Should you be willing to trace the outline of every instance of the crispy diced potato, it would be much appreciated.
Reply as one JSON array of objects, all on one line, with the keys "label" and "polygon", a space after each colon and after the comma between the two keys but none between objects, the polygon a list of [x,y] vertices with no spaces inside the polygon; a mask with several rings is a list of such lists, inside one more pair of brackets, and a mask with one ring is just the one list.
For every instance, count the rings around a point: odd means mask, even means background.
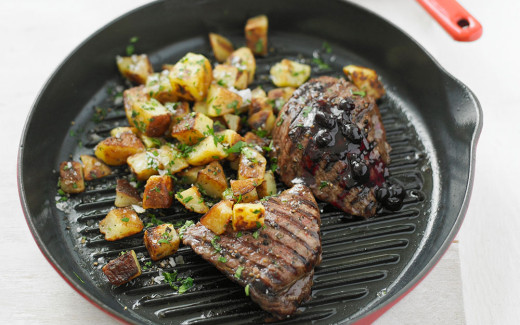
[{"label": "crispy diced potato", "polygon": [[60,164],[60,176],[59,181],[60,187],[64,192],[69,193],[79,193],[84,191],[85,189],[83,170],[82,166],[79,162],[69,161],[65,161]]},{"label": "crispy diced potato", "polygon": [[137,204],[141,203],[141,198],[137,189],[132,186],[126,179],[117,179],[116,192],[115,207],[126,207]]},{"label": "crispy diced potato", "polygon": [[242,90],[246,89],[249,84],[249,74],[247,71],[243,70],[238,70],[238,72],[237,77],[235,82],[234,87],[239,90]]},{"label": "crispy diced potato", "polygon": [[157,157],[159,164],[159,169],[167,170],[170,174],[174,174],[188,167],[189,165],[186,160],[180,155],[179,151],[174,148],[170,145],[163,145],[158,151],[159,153]]},{"label": "crispy diced potato", "polygon": [[246,39],[247,47],[252,50],[254,54],[259,55],[265,56],[268,51],[268,42],[267,38],[268,28],[268,19],[266,15],[261,15],[248,19],[248,20],[245,26],[245,35]]},{"label": "crispy diced potato", "polygon": [[233,206],[232,226],[234,231],[249,230],[254,230],[260,228],[264,225],[265,209],[262,204],[246,203],[238,203]]},{"label": "crispy diced potato", "polygon": [[265,130],[267,133],[267,135],[270,134],[276,123],[276,118],[274,114],[272,109],[266,109],[255,113],[251,115],[248,119],[248,125],[254,130]]},{"label": "crispy diced potato", "polygon": [[241,150],[239,169],[238,172],[238,178],[243,179],[252,178],[263,179],[264,177],[266,165],[266,161],[265,157],[257,151],[251,148],[246,147]]},{"label": "crispy diced potato", "polygon": [[84,179],[88,181],[95,179],[101,178],[107,176],[111,174],[111,169],[97,158],[87,155],[80,155],[80,158],[83,164],[83,171]]},{"label": "crispy diced potato", "polygon": [[137,128],[133,127],[115,127],[117,128],[113,128],[110,132],[110,136],[115,137],[120,137],[121,134],[126,133],[132,133],[137,135],[138,133],[138,132]]},{"label": "crispy diced potato", "polygon": [[250,179],[236,180],[230,180],[231,189],[233,193],[234,199],[240,202],[246,203],[251,202],[258,200],[258,194],[256,188],[258,186],[263,182],[263,179],[251,178]]},{"label": "crispy diced potato", "polygon": [[208,164],[208,163],[226,158],[228,155],[221,143],[217,142],[213,136],[209,136],[194,146],[192,151],[188,153],[187,161],[190,165],[197,166]]},{"label": "crispy diced potato", "polygon": [[180,101],[176,102],[169,102],[164,104],[164,105],[168,111],[172,114],[172,123],[178,123],[182,117],[187,116],[190,112],[190,110],[189,103],[185,101]]},{"label": "crispy diced potato", "polygon": [[222,198],[222,192],[226,190],[227,184],[226,176],[220,163],[216,161],[209,163],[204,169],[199,171],[196,182],[201,190],[203,190],[203,193],[215,198]]},{"label": "crispy diced potato", "polygon": [[298,87],[304,83],[310,76],[311,68],[310,66],[286,59],[285,59],[271,67],[270,71],[270,75],[273,82],[277,87]]},{"label": "crispy diced potato", "polygon": [[132,133],[124,133],[117,137],[110,137],[98,143],[94,150],[95,152],[95,156],[108,165],[113,166],[121,165],[126,163],[128,157],[145,150],[145,147],[139,138]]},{"label": "crispy diced potato", "polygon": [[181,121],[174,125],[173,124],[171,135],[182,143],[189,145],[192,145],[197,143],[202,139],[206,137],[208,130],[213,129],[213,120],[207,116],[201,113],[197,113],[193,112],[183,117]]},{"label": "crispy diced potato", "polygon": [[204,166],[198,166],[194,167],[190,167],[179,172],[176,176],[182,184],[193,184],[197,181],[198,172],[204,168]]},{"label": "crispy diced potato", "polygon": [[149,179],[153,175],[158,175],[159,164],[157,159],[158,153],[158,149],[153,149],[148,151],[144,151],[131,156],[127,158],[127,163],[130,169],[136,176],[137,180],[141,181],[145,181]]},{"label": "crispy diced potato", "polygon": [[266,98],[267,96],[266,92],[261,87],[257,87],[251,91],[251,97],[252,99],[257,98]]},{"label": "crispy diced potato", "polygon": [[113,241],[127,237],[141,232],[144,226],[137,214],[132,208],[118,208],[110,211],[103,220],[100,221],[99,226],[100,232],[105,235],[105,240],[109,241]]},{"label": "crispy diced potato", "polygon": [[180,239],[173,225],[168,223],[165,223],[149,229],[145,230],[144,235],[144,243],[152,260],[156,261],[173,254],[179,249]]},{"label": "crispy diced potato", "polygon": [[150,177],[147,181],[144,192],[143,201],[143,209],[156,208],[169,208],[173,201],[173,181],[171,177],[167,175],[159,176],[154,175]]},{"label": "crispy diced potato", "polygon": [[169,70],[164,70],[160,73],[155,73],[148,76],[146,83],[146,87],[145,91],[149,94],[150,97],[154,98],[163,104],[167,102],[177,102],[177,95],[173,91],[169,78]]},{"label": "crispy diced potato", "polygon": [[200,223],[217,235],[224,233],[228,224],[232,217],[233,213],[232,206],[233,208],[233,202],[229,200],[223,200],[216,204],[200,219]]},{"label": "crispy diced potato", "polygon": [[218,62],[224,62],[234,50],[232,43],[228,39],[221,35],[214,33],[209,33],[209,40],[215,57]]},{"label": "crispy diced potato", "polygon": [[247,132],[244,136],[243,138],[245,142],[251,145],[255,145],[261,148],[269,145],[269,141],[268,140],[257,135],[251,132]]},{"label": "crispy diced potato", "polygon": [[[226,64],[236,67],[238,69],[239,73],[237,80],[239,79],[242,72],[246,72],[247,76],[247,84],[252,84],[256,70],[256,62],[253,54],[251,50],[247,47],[243,47],[236,50],[230,55],[226,61]],[[234,86],[238,89],[245,89],[241,88]]]},{"label": "crispy diced potato", "polygon": [[207,115],[208,109],[206,101],[201,101],[203,102],[195,102],[193,105],[193,112],[200,113],[206,115]]},{"label": "crispy diced potato", "polygon": [[359,66],[351,65],[343,67],[343,72],[361,91],[365,91],[368,95],[373,97],[376,100],[380,98],[386,93],[384,88],[382,84],[379,79],[379,77],[375,71],[371,69]]},{"label": "crispy diced potato", "polygon": [[236,132],[240,131],[241,127],[241,120],[240,116],[233,114],[227,114],[223,115],[224,120],[228,128]]},{"label": "crispy diced potato", "polygon": [[259,198],[263,198],[269,196],[271,196],[277,194],[277,190],[275,178],[273,172],[269,170],[265,172],[264,177],[264,181],[257,187],[257,191]]},{"label": "crispy diced potato", "polygon": [[227,88],[233,87],[237,79],[238,74],[238,70],[236,67],[228,65],[218,64],[213,70],[213,82],[220,86]]},{"label": "crispy diced potato", "polygon": [[274,109],[275,112],[279,112],[288,100],[289,100],[296,89],[292,87],[285,87],[281,88],[276,88],[269,91],[267,95],[269,101]]},{"label": "crispy diced potato", "polygon": [[141,268],[138,260],[134,250],[130,250],[132,251],[127,252],[106,264],[102,269],[102,270],[110,283],[117,286],[124,284],[141,275]]},{"label": "crispy diced potato", "polygon": [[170,72],[169,76],[173,91],[174,91],[179,98],[190,101],[201,101],[206,97],[207,91],[212,79],[212,68],[208,59],[202,55],[189,52],[178,61]]},{"label": "crispy diced potato", "polygon": [[207,115],[212,117],[221,116],[225,114],[232,113],[238,113],[238,109],[242,107],[242,97],[236,93],[224,87],[214,84],[212,84],[209,89],[206,103],[207,105]]},{"label": "crispy diced potato", "polygon": [[251,104],[248,111],[249,115],[250,116],[254,114],[263,110],[268,110],[273,111],[273,108],[270,101],[265,97],[252,97]]},{"label": "crispy diced potato", "polygon": [[144,93],[146,90],[143,86],[126,89],[123,94],[125,111],[129,124],[136,127],[140,132],[151,137],[159,137],[164,135],[170,126],[171,118],[171,114],[160,102],[153,98],[150,99],[148,94]]},{"label": "crispy diced potato", "polygon": [[127,57],[116,56],[116,61],[118,68],[123,77],[128,79],[133,82],[140,84],[145,84],[148,77],[150,75],[154,72],[151,64],[146,54],[141,55],[134,55]]},{"label": "crispy diced potato", "polygon": [[179,202],[184,205],[187,210],[202,214],[206,213],[209,209],[196,186],[192,186],[192,187],[186,190],[176,194],[176,197]]},{"label": "crispy diced potato", "polygon": [[[228,130],[221,131],[216,134],[216,135],[222,139],[222,144],[229,148],[236,144],[237,143],[244,140],[243,139],[241,135],[236,132],[228,129]],[[231,161],[235,160],[239,157],[239,153],[229,153],[227,159]]]}]

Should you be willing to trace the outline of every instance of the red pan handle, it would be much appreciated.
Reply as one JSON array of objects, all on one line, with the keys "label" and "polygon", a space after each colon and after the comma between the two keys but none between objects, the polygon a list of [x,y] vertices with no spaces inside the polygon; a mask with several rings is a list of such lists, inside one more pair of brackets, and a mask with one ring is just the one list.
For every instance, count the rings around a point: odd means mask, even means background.
[{"label": "red pan handle", "polygon": [[482,34],[482,25],[455,0],[417,0],[430,14],[455,40],[468,42],[477,40]]}]

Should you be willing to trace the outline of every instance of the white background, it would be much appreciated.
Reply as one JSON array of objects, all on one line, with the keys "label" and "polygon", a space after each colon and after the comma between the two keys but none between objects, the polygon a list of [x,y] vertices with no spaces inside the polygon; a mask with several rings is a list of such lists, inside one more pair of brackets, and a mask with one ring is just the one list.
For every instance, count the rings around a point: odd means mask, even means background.
[{"label": "white background", "polygon": [[[471,43],[459,43],[452,40],[414,0],[354,0],[360,4],[380,14],[407,32],[431,53],[444,68],[471,88],[480,100],[484,113],[484,127],[478,146],[475,184],[469,210],[456,242],[429,276],[411,293],[379,320],[378,324],[517,324],[520,319],[520,239],[519,197],[520,153],[515,144],[520,138],[520,129],[517,125],[520,117],[520,83],[517,78],[520,71],[520,2],[515,0],[493,1],[486,0],[460,1],[484,26],[482,39]],[[146,2],[142,0],[92,1],[37,1],[1,0],[0,5],[0,71],[3,76],[0,89],[0,131],[2,135],[3,152],[0,161],[0,201],[3,230],[0,240],[0,323],[81,324],[117,322],[87,302],[62,280],[40,253],[26,225],[17,194],[16,175],[16,158],[20,136],[27,115],[41,87],[60,62],[87,36],[121,14]]]}]

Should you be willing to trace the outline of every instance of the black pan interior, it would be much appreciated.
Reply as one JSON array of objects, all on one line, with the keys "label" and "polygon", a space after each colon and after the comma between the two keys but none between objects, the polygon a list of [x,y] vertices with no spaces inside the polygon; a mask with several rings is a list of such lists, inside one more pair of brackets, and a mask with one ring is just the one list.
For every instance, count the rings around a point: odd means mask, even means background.
[{"label": "black pan interior", "polygon": [[[269,87],[266,77],[270,65],[284,57],[310,59],[326,40],[330,45],[333,53],[319,52],[331,70],[314,68],[313,75],[328,74],[340,76],[342,65],[351,63],[369,66],[378,71],[388,91],[380,106],[389,141],[393,148],[391,170],[394,180],[403,184],[407,190],[406,205],[397,213],[383,211],[374,219],[367,221],[352,218],[323,205],[324,264],[317,269],[312,298],[289,323],[320,322],[326,323],[349,322],[360,318],[382,307],[403,293],[426,274],[447,248],[460,226],[469,198],[473,170],[474,148],[481,126],[481,113],[477,100],[465,86],[442,70],[423,49],[401,31],[374,14],[343,1],[266,1],[260,2],[228,0],[222,1],[159,1],[143,7],[122,17],[96,33],[79,47],[62,65],[50,79],[35,104],[22,137],[19,156],[19,183],[23,206],[32,232],[47,258],[77,289],[96,303],[117,316],[130,322],[153,323],[225,323],[262,322],[266,315],[246,298],[243,292],[187,249],[180,250],[186,264],[175,267],[195,279],[196,286],[193,292],[180,296],[172,294],[167,285],[147,286],[150,279],[159,274],[153,269],[133,284],[115,289],[108,285],[95,263],[108,260],[124,249],[133,248],[144,253],[138,238],[131,238],[115,245],[104,242],[97,232],[97,223],[113,202],[115,178],[129,174],[125,169],[118,169],[115,176],[101,182],[93,182],[86,193],[72,200],[76,205],[68,214],[56,208],[56,170],[61,161],[90,152],[93,143],[113,126],[125,123],[117,104],[113,103],[113,90],[122,83],[116,68],[114,56],[123,54],[130,38],[138,36],[137,51],[149,54],[156,71],[164,63],[174,63],[189,50],[211,55],[206,36],[211,30],[229,36],[237,46],[243,44],[242,27],[247,18],[260,13],[269,15],[272,54],[258,61],[258,84]],[[93,122],[95,107],[114,107],[101,124]],[[173,209],[160,216],[173,221],[192,217]]]}]

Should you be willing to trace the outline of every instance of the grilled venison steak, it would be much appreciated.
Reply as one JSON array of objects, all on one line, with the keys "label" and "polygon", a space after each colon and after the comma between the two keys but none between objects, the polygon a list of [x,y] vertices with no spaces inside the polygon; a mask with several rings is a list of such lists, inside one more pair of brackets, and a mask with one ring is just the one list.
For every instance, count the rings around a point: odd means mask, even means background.
[{"label": "grilled venison steak", "polygon": [[194,251],[213,264],[230,279],[244,286],[249,285],[249,293],[253,301],[259,304],[261,308],[280,318],[293,314],[300,303],[310,295],[315,265],[321,263],[320,216],[317,204],[309,189],[302,185],[298,185],[286,190],[276,197],[272,197],[262,203],[266,209],[264,227],[255,231],[243,232],[241,237],[230,229],[219,237],[200,223],[187,229],[183,236],[183,243],[191,246]]},{"label": "grilled venison steak", "polygon": [[[351,83],[341,79],[325,76],[308,81],[297,89],[280,113],[273,133],[274,155],[278,158],[279,174],[283,182],[289,186],[299,183],[307,185],[318,199],[326,201],[350,214],[365,217],[373,216],[377,211],[376,189],[385,186],[385,178],[388,174],[388,168],[390,147],[386,141],[386,137],[379,110],[374,99],[365,95]],[[388,190],[382,194],[383,200],[388,198]]]}]

